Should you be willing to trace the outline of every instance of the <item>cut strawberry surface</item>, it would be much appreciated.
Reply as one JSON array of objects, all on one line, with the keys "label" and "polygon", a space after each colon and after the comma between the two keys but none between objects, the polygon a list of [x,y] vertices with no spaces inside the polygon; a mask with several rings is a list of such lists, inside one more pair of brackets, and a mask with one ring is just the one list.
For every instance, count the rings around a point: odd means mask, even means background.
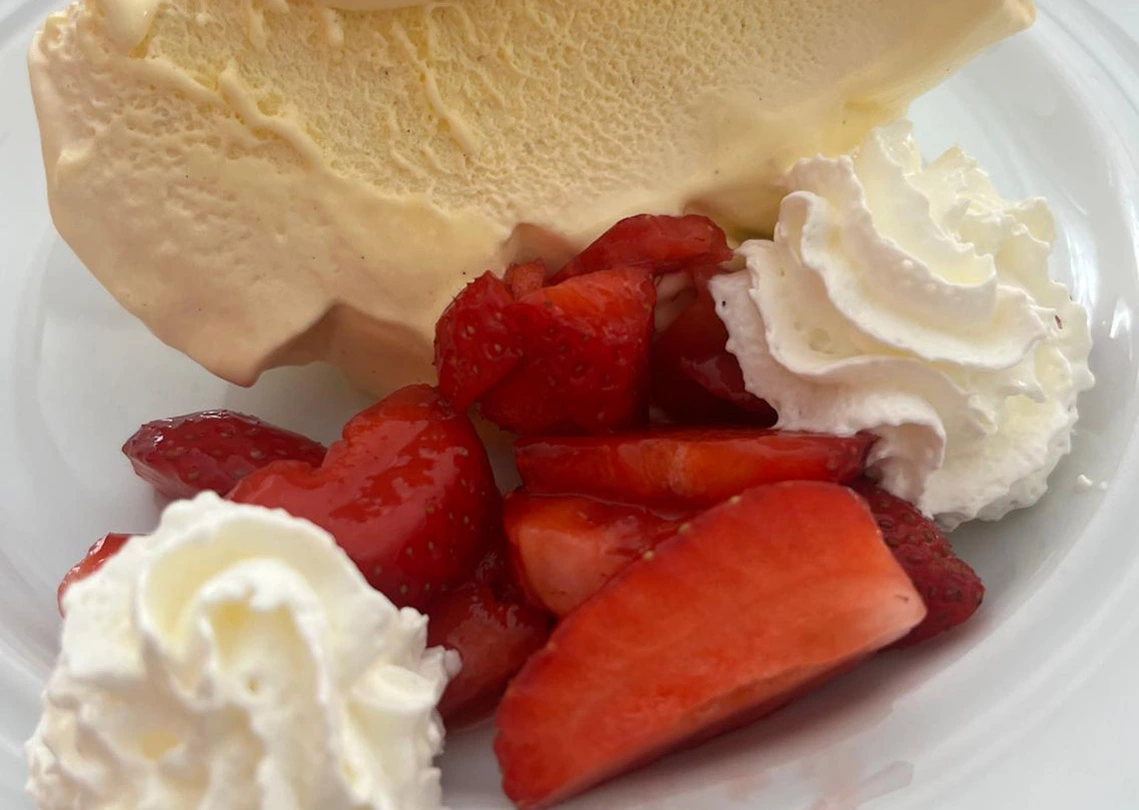
[{"label": "cut strawberry surface", "polygon": [[639,266],[658,274],[682,270],[694,265],[715,265],[731,260],[733,255],[722,229],[706,217],[694,215],[683,216],[639,215],[620,221],[563,267],[551,281],[555,284],[576,276],[617,268]]},{"label": "cut strawberry surface", "polygon": [[521,365],[484,397],[480,407],[484,415],[499,426],[521,434],[575,432],[598,433],[636,426],[648,420],[648,360],[656,289],[645,271],[624,269],[594,273],[530,294],[516,303],[508,317],[526,357]]},{"label": "cut strawberry surface", "polygon": [[571,435],[583,432],[570,418],[556,380],[551,375],[545,364],[533,361],[517,369],[487,393],[479,403],[479,410],[484,418],[504,429],[522,436],[544,435]]},{"label": "cut strawberry surface", "polygon": [[982,603],[985,590],[981,579],[971,567],[957,556],[948,540],[935,525],[911,504],[888,493],[867,480],[859,480],[851,485],[867,502],[882,532],[886,542],[924,600],[928,611],[925,620],[900,642],[898,646],[911,646],[927,640],[965,622],[973,616]]},{"label": "cut strawberry surface", "polygon": [[115,533],[110,533],[101,538],[91,546],[82,560],[69,570],[59,585],[57,592],[57,604],[60,614],[64,615],[63,602],[64,595],[73,584],[90,576],[98,570],[128,542],[134,536],[129,534]]},{"label": "cut strawberry surface", "polygon": [[537,493],[577,493],[608,500],[643,504],[668,509],[694,509],[711,507],[751,487],[781,481],[804,480],[847,482],[861,474],[873,438],[868,436],[839,437],[743,428],[694,429],[663,429],[619,436],[524,439],[515,446],[517,466],[527,489]]},{"label": "cut strawberry surface", "polygon": [[327,451],[324,446],[303,436],[274,426],[251,416],[224,410],[210,410],[149,422],[142,426],[122,447],[137,475],[147,481],[161,494],[171,499],[188,498],[208,489],[224,496],[245,476],[276,461],[291,460],[318,465]]},{"label": "cut strawberry surface", "polygon": [[724,422],[768,426],[775,424],[776,414],[767,403],[746,391],[742,371],[736,358],[726,348],[728,337],[726,328],[716,313],[713,299],[706,289],[706,280],[698,281],[696,297],[677,319],[655,338],[652,351],[653,403],[679,421],[708,424]]},{"label": "cut strawberry surface", "polygon": [[424,384],[404,388],[353,418],[344,428],[342,440],[333,445],[320,468],[292,461],[273,464],[245,478],[230,496],[235,501],[282,508],[295,516],[307,519],[328,530],[372,584],[399,605],[422,607],[442,591],[466,582],[499,530],[500,499],[483,446],[466,414],[454,410],[434,389]]},{"label": "cut strawberry surface", "polygon": [[435,347],[435,362],[440,389],[458,410],[464,410],[507,375],[521,360],[521,349],[504,316],[514,299],[506,284],[488,271],[466,286],[447,308],[436,324]]},{"label": "cut strawberry surface", "polygon": [[510,678],[520,670],[527,659],[544,645],[549,634],[550,622],[548,615],[524,602],[519,591],[509,583],[510,575],[504,553],[496,549],[490,553],[479,566],[473,579],[439,598],[429,609],[428,646],[441,645],[459,652],[463,667],[449,685],[440,702],[439,710],[451,729],[468,724],[490,713],[506,688]]},{"label": "cut strawberry surface", "polygon": [[507,497],[504,508],[504,522],[518,578],[533,601],[555,614],[563,616],[571,612],[621,571],[676,532],[683,520],[677,518],[667,518],[644,507],[607,503],[580,496],[545,496],[516,492]]},{"label": "cut strawberry surface", "polygon": [[508,267],[504,275],[504,281],[515,299],[520,299],[539,290],[545,285],[547,268],[543,260],[535,260],[530,262],[513,264]]},{"label": "cut strawberry surface", "polygon": [[689,742],[749,722],[905,635],[925,616],[921,599],[887,548],[865,504],[847,488],[824,483],[800,482],[756,488],[692,520],[689,526],[629,568],[561,622],[544,650],[533,656],[508,689],[496,716],[499,731],[495,744],[507,795],[523,810],[549,806]]}]

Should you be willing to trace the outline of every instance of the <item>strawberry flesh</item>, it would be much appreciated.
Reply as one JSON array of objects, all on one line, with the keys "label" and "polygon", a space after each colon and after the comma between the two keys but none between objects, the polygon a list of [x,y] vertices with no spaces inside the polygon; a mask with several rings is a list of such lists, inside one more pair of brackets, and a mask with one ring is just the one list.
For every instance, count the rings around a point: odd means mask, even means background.
[{"label": "strawberry flesh", "polygon": [[749,488],[763,484],[793,480],[848,482],[861,473],[873,438],[868,436],[839,437],[745,428],[673,428],[616,436],[524,439],[515,446],[517,467],[528,490],[538,493],[577,493],[607,500],[641,504],[667,509],[707,509]]},{"label": "strawberry flesh", "polygon": [[645,424],[648,413],[648,360],[656,292],[650,276],[642,270],[621,269],[598,272],[529,294],[512,307],[508,317],[525,354],[524,362],[484,398],[481,405],[482,414],[503,428],[525,435],[548,433],[601,433]]},{"label": "strawberry flesh", "polygon": [[450,683],[440,702],[439,709],[451,730],[473,723],[492,712],[512,676],[520,670],[527,659],[544,645],[549,634],[550,622],[547,614],[525,603],[521,593],[510,581],[510,574],[505,552],[495,548],[484,559],[472,580],[445,594],[432,605],[429,612],[428,646],[441,645],[459,652],[463,667]]},{"label": "strawberry flesh", "polygon": [[57,594],[57,604],[60,615],[64,615],[63,601],[64,595],[71,586],[95,573],[131,539],[134,535],[118,533],[110,533],[101,538],[89,548],[84,558],[69,570],[58,587]]},{"label": "strawberry flesh", "polygon": [[507,269],[504,275],[504,281],[515,299],[520,299],[539,290],[545,285],[547,268],[543,260],[534,260],[529,262],[512,264]]},{"label": "strawberry flesh", "polygon": [[698,424],[734,423],[770,426],[775,424],[776,414],[769,404],[746,391],[742,371],[736,358],[726,348],[728,337],[726,328],[716,313],[714,302],[704,283],[698,283],[696,297],[674,321],[656,336],[652,351],[653,403],[677,421]]},{"label": "strawberry flesh", "polygon": [[487,272],[467,285],[446,309],[436,324],[435,347],[435,362],[440,389],[458,410],[463,411],[508,374],[522,360],[521,348],[504,315],[514,299],[509,288],[492,273]]},{"label": "strawberry flesh", "polygon": [[617,223],[562,268],[551,281],[556,284],[576,276],[622,267],[643,267],[658,275],[681,270],[694,265],[715,265],[731,260],[733,255],[722,229],[706,217],[696,215],[680,216],[646,215],[632,216]]},{"label": "strawberry flesh", "polygon": [[679,518],[669,518],[643,507],[608,503],[578,496],[540,496],[519,491],[507,497],[504,508],[504,523],[519,581],[533,601],[556,615],[566,616],[622,570],[675,533],[683,521]]},{"label": "strawberry flesh", "polygon": [[209,410],[151,422],[143,425],[122,447],[137,475],[152,485],[160,494],[173,499],[190,498],[202,491],[213,491],[225,496],[247,475],[276,461],[289,460],[318,465],[327,451],[324,446],[298,434],[271,425],[251,416],[224,410]]},{"label": "strawberry flesh", "polygon": [[321,467],[293,461],[273,464],[245,478],[230,496],[235,501],[283,509],[327,529],[372,584],[399,605],[423,608],[440,592],[460,585],[469,578],[498,529],[501,505],[486,453],[467,415],[455,411],[434,389],[423,384],[406,387],[354,417],[344,428],[342,440],[332,445]]},{"label": "strawberry flesh", "polygon": [[985,590],[981,579],[971,567],[957,556],[948,540],[936,526],[911,504],[886,492],[868,480],[860,480],[852,484],[853,489],[865,499],[876,519],[886,542],[924,600],[928,611],[926,619],[897,645],[910,646],[921,643],[969,620],[982,604]]},{"label": "strawberry flesh", "polygon": [[702,515],[621,574],[561,622],[544,650],[534,655],[510,685],[496,715],[498,730],[495,746],[507,795],[523,810],[546,807],[680,747],[758,718],[903,636],[925,616],[921,599],[887,548],[865,504],[847,488],[824,483],[800,482],[756,488]]}]

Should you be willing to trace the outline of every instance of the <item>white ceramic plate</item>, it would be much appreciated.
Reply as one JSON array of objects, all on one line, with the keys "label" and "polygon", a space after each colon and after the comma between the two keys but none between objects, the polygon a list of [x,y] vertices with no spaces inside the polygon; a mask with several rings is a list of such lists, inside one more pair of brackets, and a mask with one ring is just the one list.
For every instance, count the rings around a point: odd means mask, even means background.
[{"label": "white ceramic plate", "polygon": [[[1139,808],[1139,689],[1139,455],[1133,428],[1139,408],[1139,337],[1132,325],[1139,303],[1139,5],[1132,0],[1040,0],[1041,17],[1035,29],[981,57],[913,110],[929,154],[957,141],[978,157],[1007,195],[1043,194],[1051,201],[1062,229],[1053,269],[1092,311],[1098,387],[1083,400],[1074,454],[1058,468],[1045,503],[996,525],[970,527],[953,538],[990,588],[984,610],[964,631],[915,651],[881,656],[855,674],[751,729],[666,761],[582,799],[574,808],[838,810],[865,806],[882,810],[957,808]],[[117,452],[122,440],[147,419],[208,407],[234,407],[328,440],[363,401],[326,368],[274,371],[251,391],[225,385],[161,345],[113,303],[56,235],[50,223],[25,64],[30,33],[52,4],[34,0],[0,0],[0,807],[25,810],[23,744],[38,717],[38,694],[56,651],[55,583],[94,538],[109,530],[136,531],[153,527],[159,505]],[[505,808],[486,730],[452,737],[443,765],[452,810]],[[1080,487],[1078,475],[1106,487]]]}]

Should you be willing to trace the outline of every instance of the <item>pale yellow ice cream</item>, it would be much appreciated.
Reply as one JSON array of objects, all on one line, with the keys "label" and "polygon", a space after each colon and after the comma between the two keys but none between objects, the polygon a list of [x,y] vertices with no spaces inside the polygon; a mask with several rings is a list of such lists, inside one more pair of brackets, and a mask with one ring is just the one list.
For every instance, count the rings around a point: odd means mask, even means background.
[{"label": "pale yellow ice cream", "polygon": [[781,172],[800,156],[848,150],[979,50],[1031,23],[1032,0],[456,0],[424,3],[377,0],[83,0],[48,21],[31,49],[30,65],[55,225],[105,287],[160,337],[223,377],[247,385],[270,366],[326,358],[376,392],[428,372],[434,320],[465,279],[520,254],[565,252],[629,213],[706,210],[729,226],[760,230],[771,224]]}]

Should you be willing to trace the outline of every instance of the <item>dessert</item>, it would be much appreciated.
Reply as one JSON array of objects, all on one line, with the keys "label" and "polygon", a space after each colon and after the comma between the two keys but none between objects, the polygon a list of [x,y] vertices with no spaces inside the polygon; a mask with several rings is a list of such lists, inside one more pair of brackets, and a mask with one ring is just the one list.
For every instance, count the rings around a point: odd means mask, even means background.
[{"label": "dessert", "polygon": [[[1032,504],[1069,444],[1079,393],[1092,384],[1086,314],[1047,273],[1052,222],[1043,201],[1008,202],[959,150],[924,165],[901,109],[973,52],[1032,20],[1030,0],[977,0],[927,5],[890,0],[661,3],[537,0],[291,2],[213,7],[177,0],[82,0],[47,23],[30,56],[54,215],[61,231],[104,284],[161,337],[243,385],[272,365],[328,358],[375,392],[417,378],[351,419],[330,448],[241,414],[204,412],[146,424],[122,448],[138,475],[174,503],[152,536],[106,535],[59,585],[64,645],[30,749],[32,793],[43,810],[108,806],[438,808],[442,734],[494,715],[504,791],[523,810],[551,806],[664,754],[757,719],[878,653],[935,638],[976,616],[986,588],[939,528]],[[510,433],[521,487],[502,498],[475,417]]]},{"label": "dessert", "polygon": [[961,0],[934,4],[899,0],[723,0],[713,3],[588,0],[460,0],[454,3],[288,2],[202,5],[192,0],[82,0],[49,20],[31,48],[30,68],[54,222],[74,251],[108,289],[158,336],[226,379],[249,385],[268,367],[326,358],[377,394],[430,374],[433,322],[464,281],[516,259],[570,254],[624,215],[697,208],[732,228],[763,229],[772,225],[784,170],[798,157],[845,152],[982,48],[1030,24],[1032,0]]},{"label": "dessert", "polygon": [[[757,719],[885,648],[916,645],[969,621],[985,597],[982,581],[920,510],[872,482],[884,439],[870,430],[843,436],[757,427],[771,408],[751,385],[750,356],[739,351],[736,323],[711,319],[740,280],[749,285],[755,269],[733,272],[719,262],[721,239],[688,241],[691,230],[715,228],[704,218],[645,215],[621,222],[551,275],[541,261],[510,266],[503,280],[487,273],[472,280],[438,319],[435,343],[441,386],[409,385],[352,418],[330,448],[248,417],[215,411],[148,423],[123,448],[139,476],[167,495],[204,493],[180,506],[186,515],[246,508],[253,526],[267,514],[334,542],[389,609],[428,625],[412,655],[438,657],[440,679],[417,703],[417,731],[399,733],[397,745],[416,745],[423,806],[438,804],[437,776],[429,764],[441,741],[437,717],[454,730],[495,712],[496,749],[507,795],[521,808],[547,807],[674,749]],[[106,536],[60,585],[65,648],[49,688],[43,726],[31,743],[33,796],[47,809],[73,800],[81,764],[61,764],[58,739],[76,724],[56,683],[72,683],[69,639],[90,621],[85,593],[127,602],[156,577],[131,578],[165,532],[149,537]],[[484,447],[468,417],[447,396],[518,432],[514,458],[524,486],[501,503]],[[211,750],[226,743],[209,722],[181,717],[186,733],[165,735],[151,767],[184,761],[188,743]],[[707,396],[684,400],[690,425],[649,425],[649,396],[695,389]],[[200,589],[209,597],[231,579],[279,576],[221,554]],[[113,732],[149,725],[146,700],[108,720]],[[658,289],[681,287],[679,313],[658,329]],[[274,665],[257,646],[273,639],[272,628],[247,644],[247,665]],[[184,627],[198,607],[180,603],[166,613],[167,627]],[[196,564],[175,562],[164,570],[176,597],[174,578]],[[254,591],[237,591],[258,617],[265,612]],[[312,791],[302,773],[286,787],[298,796]],[[379,753],[349,773],[386,768]],[[277,716],[297,711],[292,694],[282,696]],[[116,797],[135,789],[121,779],[108,789]],[[225,800],[237,806],[257,799],[249,792]],[[213,533],[224,541],[242,534],[223,528]],[[305,744],[281,740],[288,756]],[[426,727],[429,745],[413,742]]]},{"label": "dessert", "polygon": [[741,246],[749,272],[713,278],[710,286],[729,333],[728,349],[738,357],[748,390],[776,408],[779,427],[845,435],[867,430],[878,436],[869,465],[886,490],[910,502],[948,528],[975,518],[994,520],[1040,499],[1057,461],[1069,451],[1078,395],[1092,386],[1087,313],[1047,271],[1054,226],[1043,199],[1009,202],[1001,197],[975,162],[955,148],[926,166],[906,121],[874,131],[852,156],[810,158],[794,166],[773,241],[757,240]]},{"label": "dessert", "polygon": [[210,492],[169,506],[154,534],[130,540],[91,577],[74,583],[62,597],[66,611],[60,658],[45,691],[43,716],[29,747],[31,793],[39,808],[154,807],[182,810],[282,807],[438,809],[440,805],[439,771],[431,764],[444,739],[435,706],[458,662],[441,648],[426,649],[427,619],[412,609],[399,609],[368,583],[325,531],[281,511],[230,503]]}]

